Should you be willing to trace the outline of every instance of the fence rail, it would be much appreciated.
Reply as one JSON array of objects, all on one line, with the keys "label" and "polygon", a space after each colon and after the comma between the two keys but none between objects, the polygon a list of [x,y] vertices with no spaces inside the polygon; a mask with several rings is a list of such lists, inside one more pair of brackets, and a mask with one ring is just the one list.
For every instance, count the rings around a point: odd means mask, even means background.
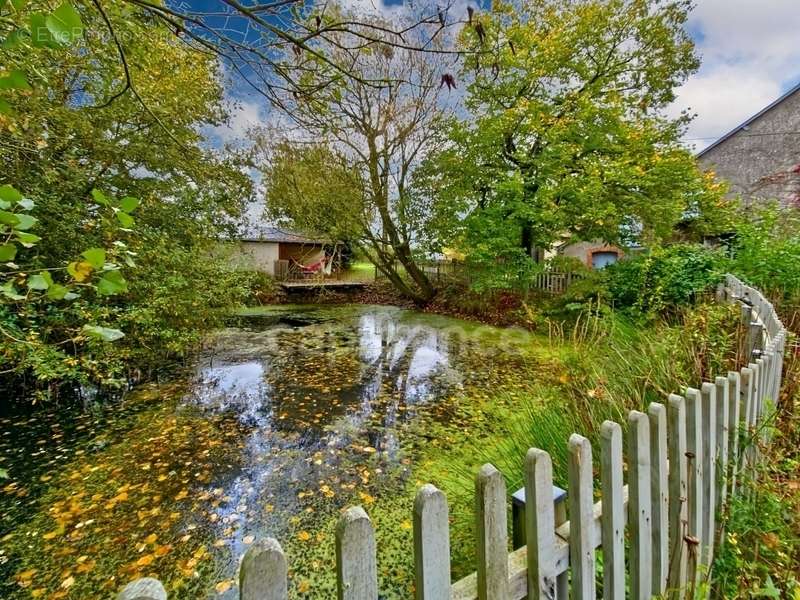
[{"label": "fence rail", "polygon": [[[453,260],[422,261],[418,265],[431,281],[438,283],[451,279],[459,279],[471,282],[484,273],[485,266],[483,270],[462,261]],[[548,268],[525,279],[524,288],[538,290],[552,294],[563,294],[572,283],[585,278],[585,274],[578,271],[559,271]],[[394,266],[397,273],[405,278],[405,269],[397,260]],[[376,279],[385,279],[386,275],[376,269]],[[519,281],[515,285],[522,285]]]},{"label": "fence rail", "polygon": [[[448,600],[595,599],[597,574],[595,548],[603,548],[603,598],[695,597],[708,573],[722,529],[717,521],[731,495],[738,493],[742,472],[753,469],[760,456],[755,439],[766,441],[765,421],[780,391],[786,331],[771,304],[758,292],[729,275],[719,293],[720,300],[741,303],[750,360],[746,367],[668,397],[665,403],[651,403],[646,412],[630,411],[625,445],[621,425],[607,420],[601,427],[599,455],[601,501],[594,502],[593,469],[595,451],[587,438],[575,433],[569,438],[569,521],[563,522],[554,494],[552,463],[548,452],[531,448],[524,460],[525,489],[513,495],[525,500],[524,515],[514,519],[515,527],[525,527],[513,537],[525,545],[508,553],[507,509],[509,500],[503,475],[489,463],[476,474],[475,528],[477,547],[477,572],[451,585],[450,578],[448,507],[444,493],[429,484],[419,489],[413,509],[416,600]],[[351,507],[341,515],[336,532],[338,599],[343,600],[378,600],[375,534],[371,521],[362,507]],[[276,539],[258,541],[243,557],[239,577],[239,593],[242,600],[286,600],[288,562]],[[118,596],[119,600],[166,600],[163,585],[151,578],[131,582]],[[623,463],[628,465],[627,484],[623,482]]]}]

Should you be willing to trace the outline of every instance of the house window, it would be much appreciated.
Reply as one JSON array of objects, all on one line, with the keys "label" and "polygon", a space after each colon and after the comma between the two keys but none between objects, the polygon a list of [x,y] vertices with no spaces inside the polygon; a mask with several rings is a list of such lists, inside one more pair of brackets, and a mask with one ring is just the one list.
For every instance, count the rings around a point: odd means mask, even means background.
[{"label": "house window", "polygon": [[602,250],[598,251],[592,252],[591,257],[591,265],[593,269],[602,269],[609,265],[617,262],[619,258],[619,253],[614,250]]}]

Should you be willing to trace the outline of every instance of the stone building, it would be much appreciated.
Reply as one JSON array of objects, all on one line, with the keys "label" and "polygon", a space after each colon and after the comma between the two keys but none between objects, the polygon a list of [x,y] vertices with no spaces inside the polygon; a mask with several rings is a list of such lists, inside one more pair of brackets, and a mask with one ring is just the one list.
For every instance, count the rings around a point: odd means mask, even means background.
[{"label": "stone building", "polygon": [[[785,94],[697,154],[698,163],[705,170],[712,170],[720,180],[728,181],[731,196],[740,196],[745,204],[777,198],[783,206],[800,203],[800,83]],[[724,103],[724,96],[719,99]]]}]

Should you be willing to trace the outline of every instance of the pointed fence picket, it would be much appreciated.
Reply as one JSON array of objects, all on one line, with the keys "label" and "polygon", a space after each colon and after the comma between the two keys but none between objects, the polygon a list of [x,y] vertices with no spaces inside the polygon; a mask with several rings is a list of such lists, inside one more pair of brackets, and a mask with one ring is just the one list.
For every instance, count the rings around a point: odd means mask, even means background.
[{"label": "pointed fence picket", "polygon": [[[604,421],[599,435],[599,501],[595,502],[593,450],[589,439],[574,433],[567,442],[569,458],[568,522],[558,501],[564,491],[553,487],[553,464],[548,452],[533,448],[523,460],[525,488],[513,494],[517,502],[524,502],[524,514],[519,515],[515,504],[515,551],[508,551],[507,511],[508,499],[504,476],[489,463],[480,468],[475,481],[476,572],[451,585],[448,505],[443,493],[430,484],[419,489],[413,508],[414,587],[416,600],[541,600],[595,599],[597,578],[595,548],[603,548],[603,599],[668,597],[675,598],[706,593],[700,581],[708,576],[728,502],[739,489],[743,472],[753,473],[759,459],[758,444],[769,440],[767,422],[780,391],[786,331],[773,308],[760,293],[729,275],[717,297],[741,304],[746,327],[747,367],[686,390],[684,395],[670,394],[665,405],[653,402],[645,413],[630,411],[626,437],[618,423]],[[363,507],[351,507],[342,513],[336,531],[337,585],[339,600],[378,600],[378,586],[375,531]],[[240,600],[286,600],[289,596],[289,562],[276,539],[255,542],[242,558],[239,576]],[[146,578],[129,583],[118,595],[118,600],[167,600],[166,590],[156,579]],[[628,465],[626,486],[623,479],[623,464]],[[629,555],[626,561],[626,527]]]}]

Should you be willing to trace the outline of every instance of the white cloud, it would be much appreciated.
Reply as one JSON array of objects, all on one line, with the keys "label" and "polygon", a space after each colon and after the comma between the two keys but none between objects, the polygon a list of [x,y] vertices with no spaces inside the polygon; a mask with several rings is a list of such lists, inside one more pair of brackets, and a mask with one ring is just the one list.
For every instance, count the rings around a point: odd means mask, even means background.
[{"label": "white cloud", "polygon": [[236,146],[247,145],[249,129],[263,125],[267,118],[268,110],[265,101],[254,100],[232,100],[229,110],[230,118],[228,122],[214,127],[209,127],[204,132],[207,138],[215,145],[223,145],[228,144]]},{"label": "white cloud", "polygon": [[763,108],[800,80],[800,46],[797,42],[800,29],[800,11],[796,0],[699,0],[689,22],[689,27],[703,61],[700,71],[689,79],[678,91],[678,97],[672,108],[673,115],[685,109],[697,115],[685,138],[699,150]]}]

